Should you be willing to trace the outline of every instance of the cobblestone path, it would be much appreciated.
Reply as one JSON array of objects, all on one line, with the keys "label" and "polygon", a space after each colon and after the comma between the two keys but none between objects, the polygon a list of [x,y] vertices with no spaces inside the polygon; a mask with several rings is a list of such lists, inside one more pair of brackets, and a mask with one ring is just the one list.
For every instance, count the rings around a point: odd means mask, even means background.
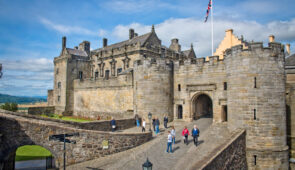
[{"label": "cobblestone path", "polygon": [[167,141],[167,130],[162,132],[156,137],[151,141],[144,144],[136,148],[120,153],[112,155],[102,158],[95,160],[89,161],[74,165],[70,166],[69,169],[89,169],[96,170],[100,169],[111,170],[118,170],[116,169],[125,170],[136,170],[142,169],[142,164],[146,161],[147,157],[153,165],[153,169],[157,170],[172,169],[176,166],[178,161],[182,159],[186,160],[186,155],[189,155],[190,150],[194,150],[197,146],[194,146],[192,137],[189,135],[189,145],[184,144],[181,134],[184,125],[187,125],[190,132],[194,124],[198,124],[197,125],[201,132],[200,139],[201,144],[198,147],[205,144],[201,139],[205,132],[209,127],[212,123],[212,118],[203,118],[196,121],[190,123],[184,122],[175,122],[173,123],[176,128],[176,143],[173,147],[173,153],[166,153]]}]

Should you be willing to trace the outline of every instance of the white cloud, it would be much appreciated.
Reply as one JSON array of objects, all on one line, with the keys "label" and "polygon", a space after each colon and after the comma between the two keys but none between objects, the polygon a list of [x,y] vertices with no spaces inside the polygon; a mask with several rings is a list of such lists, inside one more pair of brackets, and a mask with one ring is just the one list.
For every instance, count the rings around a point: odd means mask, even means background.
[{"label": "white cloud", "polygon": [[48,72],[53,71],[53,62],[51,59],[43,58],[23,58],[25,59],[14,60],[8,59],[0,60],[0,64],[1,62],[3,66],[3,69],[11,71],[15,71],[34,72]]},{"label": "white cloud", "polygon": [[51,21],[45,18],[40,17],[40,22],[48,28],[51,29],[55,30],[63,34],[71,34],[88,35],[94,35],[94,36],[98,34],[98,35],[103,36],[106,32],[105,30],[101,29],[100,28],[97,32],[78,26],[73,26],[58,24],[54,23]]},{"label": "white cloud", "polygon": [[[210,55],[211,47],[211,26],[210,21],[205,24],[203,20],[199,20],[192,18],[185,18],[175,19],[171,18],[155,26],[157,34],[162,41],[164,45],[169,46],[171,38],[178,38],[183,48],[181,49],[188,49],[193,42],[197,55],[198,56],[205,56]],[[225,30],[230,28],[234,29],[234,33],[239,37],[244,34],[244,39],[248,40],[261,41],[267,42],[269,34],[273,34],[276,36],[276,40],[279,41],[294,43],[295,39],[295,19],[288,21],[274,21],[264,24],[259,23],[255,21],[239,21],[220,19],[216,19],[214,22],[214,47],[216,48],[223,38],[225,34]],[[115,27],[112,34],[119,40],[126,40],[128,36],[128,28],[135,28],[135,32],[137,32],[141,34],[149,32],[152,26],[145,25],[138,23],[133,23],[129,25],[119,25]]]}]

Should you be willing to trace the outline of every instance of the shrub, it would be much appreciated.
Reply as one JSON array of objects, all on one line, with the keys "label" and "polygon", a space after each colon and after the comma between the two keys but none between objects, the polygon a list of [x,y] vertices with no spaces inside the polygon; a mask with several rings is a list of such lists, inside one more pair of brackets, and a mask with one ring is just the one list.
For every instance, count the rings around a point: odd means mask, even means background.
[{"label": "shrub", "polygon": [[0,106],[0,108],[6,110],[16,112],[18,109],[18,105],[15,103],[5,103],[5,104]]}]

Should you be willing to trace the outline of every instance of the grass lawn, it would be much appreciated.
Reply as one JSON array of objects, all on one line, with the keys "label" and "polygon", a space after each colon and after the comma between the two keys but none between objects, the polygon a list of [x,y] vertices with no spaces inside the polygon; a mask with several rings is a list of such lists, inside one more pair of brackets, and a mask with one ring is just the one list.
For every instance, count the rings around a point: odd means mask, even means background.
[{"label": "grass lawn", "polygon": [[40,146],[36,145],[24,145],[26,146],[19,147],[16,152],[15,161],[33,160],[43,158],[50,156],[52,156],[51,152],[44,148]]},{"label": "grass lawn", "polygon": [[48,117],[50,116],[44,115],[42,115],[40,116],[50,118],[63,120],[69,121],[80,122],[86,122],[93,121],[93,120],[85,118],[79,118],[71,116],[64,116],[60,117],[60,116],[56,114],[52,114],[52,116]]}]

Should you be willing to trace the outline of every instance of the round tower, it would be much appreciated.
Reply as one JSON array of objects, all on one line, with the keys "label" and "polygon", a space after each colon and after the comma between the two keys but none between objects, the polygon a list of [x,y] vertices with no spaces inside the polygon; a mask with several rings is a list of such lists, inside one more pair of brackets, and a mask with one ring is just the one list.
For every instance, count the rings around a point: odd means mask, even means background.
[{"label": "round tower", "polygon": [[284,53],[280,43],[271,42],[267,48],[263,48],[263,43],[250,43],[247,50],[240,45],[232,48],[226,51],[225,63],[228,82],[227,100],[228,106],[228,126],[230,129],[243,128],[247,131],[246,143],[247,153],[247,163],[249,169],[288,169],[288,148],[286,144],[286,116],[285,93],[284,58]]},{"label": "round tower", "polygon": [[158,117],[162,124],[163,122],[163,117],[167,114],[169,121],[173,120],[173,110],[172,112],[173,106],[172,102],[173,100],[173,84],[172,63],[164,60],[166,59],[152,59],[148,59],[140,60],[135,61],[134,66],[134,113],[148,120],[148,113],[150,112],[154,116]]}]

